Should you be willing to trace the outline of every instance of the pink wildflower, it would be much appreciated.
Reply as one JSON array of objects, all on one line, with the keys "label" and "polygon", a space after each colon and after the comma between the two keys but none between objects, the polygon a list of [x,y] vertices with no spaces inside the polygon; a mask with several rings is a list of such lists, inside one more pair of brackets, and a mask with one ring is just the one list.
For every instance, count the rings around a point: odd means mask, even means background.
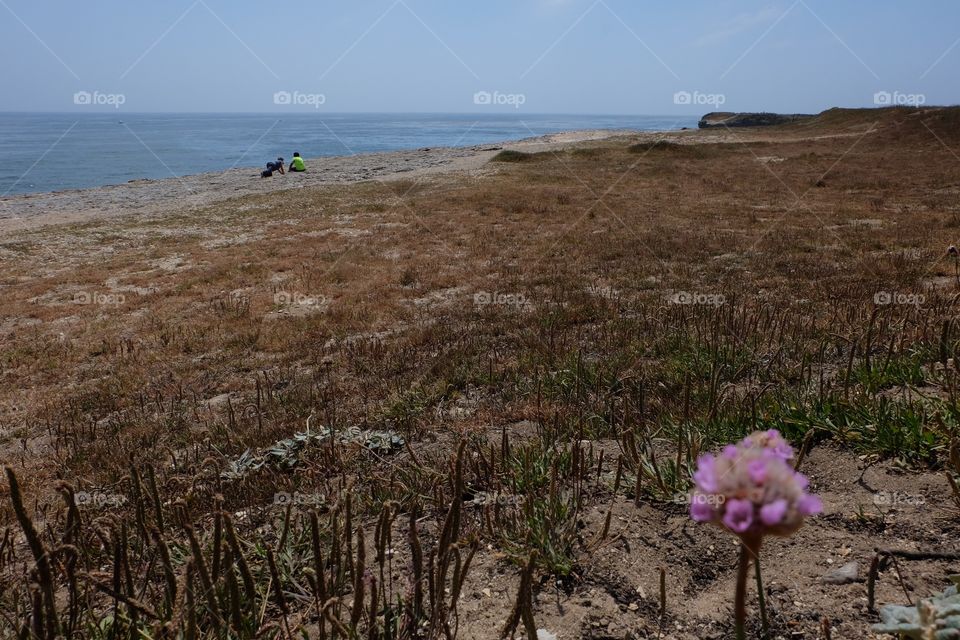
[{"label": "pink wildflower", "polygon": [[794,456],[793,448],[774,430],[753,433],[736,445],[728,445],[720,456],[704,455],[698,461],[698,467],[693,476],[695,487],[691,502],[690,514],[695,521],[716,523],[744,539],[758,540],[767,535],[788,536],[798,529],[806,517],[822,512],[822,503],[819,498],[807,493],[809,482],[805,476],[794,471],[791,462]]},{"label": "pink wildflower", "polygon": [[755,561],[758,585],[762,589],[759,555],[764,535],[790,536],[803,524],[805,518],[821,512],[823,508],[820,498],[807,492],[809,480],[793,468],[794,450],[775,429],[751,434],[736,445],[726,445],[721,456],[705,455],[698,460],[698,468],[693,475],[695,486],[691,499],[690,517],[697,522],[711,522],[727,529],[741,539],[741,545],[735,604],[735,624],[738,638],[745,638],[746,602],[746,588],[749,564]]}]

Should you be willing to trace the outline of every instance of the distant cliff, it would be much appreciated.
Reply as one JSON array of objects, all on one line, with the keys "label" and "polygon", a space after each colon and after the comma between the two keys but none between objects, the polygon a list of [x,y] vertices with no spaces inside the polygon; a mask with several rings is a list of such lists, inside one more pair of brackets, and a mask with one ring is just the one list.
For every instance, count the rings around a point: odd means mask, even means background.
[{"label": "distant cliff", "polygon": [[812,118],[816,116],[803,114],[748,113],[715,112],[706,114],[700,121],[698,126],[702,129],[725,127],[748,127],[769,126],[787,124]]}]

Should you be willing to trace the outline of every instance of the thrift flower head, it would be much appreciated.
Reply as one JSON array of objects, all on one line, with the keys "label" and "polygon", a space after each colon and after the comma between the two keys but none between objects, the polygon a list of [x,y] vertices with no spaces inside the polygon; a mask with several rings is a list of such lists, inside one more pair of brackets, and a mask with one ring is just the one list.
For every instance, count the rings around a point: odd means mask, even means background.
[{"label": "thrift flower head", "polygon": [[697,522],[713,522],[742,537],[761,537],[765,535],[789,536],[800,527],[804,518],[822,512],[822,504],[819,498],[806,492],[809,482],[805,476],[794,471],[792,463],[794,456],[793,448],[774,430],[753,433],[736,445],[727,445],[720,456],[704,455],[698,461],[698,467],[693,476],[695,487],[691,502],[691,517]]}]

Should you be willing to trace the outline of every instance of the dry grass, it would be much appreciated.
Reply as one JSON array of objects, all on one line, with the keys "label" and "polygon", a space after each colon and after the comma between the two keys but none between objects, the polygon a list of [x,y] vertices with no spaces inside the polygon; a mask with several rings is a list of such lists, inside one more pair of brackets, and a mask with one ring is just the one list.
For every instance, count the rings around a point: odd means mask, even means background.
[{"label": "dry grass", "polygon": [[[40,542],[56,557],[53,579],[60,624],[97,638],[137,625],[153,635],[197,625],[199,635],[321,633],[342,626],[374,637],[491,636],[488,629],[456,624],[457,599],[436,596],[465,578],[465,559],[481,545],[474,571],[523,567],[531,556],[538,576],[559,578],[568,605],[599,587],[625,607],[603,614],[624,632],[657,633],[660,606],[627,610],[622,588],[591,574],[590,559],[600,548],[627,558],[642,551],[611,546],[608,513],[632,519],[642,506],[651,536],[670,518],[696,455],[756,428],[778,427],[796,443],[936,470],[957,430],[956,266],[945,250],[957,240],[960,182],[958,110],[890,111],[829,112],[816,121],[775,129],[674,137],[658,144],[618,141],[517,158],[481,180],[451,176],[251,197],[146,221],[123,219],[24,233],[0,243],[3,318],[0,327],[0,452],[17,474]],[[45,598],[9,500],[3,497],[0,520],[11,538],[0,550],[7,633],[25,623],[42,636]],[[256,454],[308,428],[352,428],[402,435],[405,446],[375,450],[335,439],[300,451],[292,468],[270,464],[237,478],[222,475],[246,451]],[[511,568],[506,604],[483,599],[481,578],[467,581],[467,608],[496,625],[526,626],[530,612],[568,624],[545,600],[509,611],[522,581]],[[705,574],[692,555],[663,560],[679,581],[670,597],[725,584],[727,568]],[[671,614],[692,636],[725,627],[725,615],[681,607]],[[314,522],[273,505],[277,492],[312,496],[326,515]],[[73,492],[126,497],[124,506],[67,510]],[[837,606],[830,614],[854,631],[871,622]],[[239,547],[229,552],[220,513],[233,513]],[[418,604],[409,586],[412,570],[431,573],[412,583],[437,592]],[[819,628],[786,605],[778,624]],[[460,513],[462,501],[496,494],[510,498]],[[371,550],[394,527],[398,557]],[[373,583],[355,568],[364,538]],[[458,447],[465,448],[462,476],[452,473]],[[828,521],[819,533],[835,541],[843,536]],[[412,514],[423,515],[417,537],[407,530]],[[364,588],[371,603],[351,607]],[[587,611],[583,637],[596,632]],[[155,497],[144,478],[156,473]],[[863,528],[848,534],[870,544]],[[693,550],[714,537],[702,531]]]}]

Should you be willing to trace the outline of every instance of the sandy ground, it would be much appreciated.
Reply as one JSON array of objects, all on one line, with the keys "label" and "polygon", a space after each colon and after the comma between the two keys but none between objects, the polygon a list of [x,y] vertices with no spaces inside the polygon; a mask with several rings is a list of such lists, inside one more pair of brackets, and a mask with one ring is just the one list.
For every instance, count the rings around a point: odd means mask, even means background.
[{"label": "sandy ground", "polygon": [[[806,525],[794,539],[767,539],[763,557],[773,638],[822,638],[810,632],[825,615],[832,620],[833,638],[855,639],[888,637],[870,633],[866,577],[875,549],[952,549],[958,527],[951,511],[929,508],[949,503],[948,487],[934,474],[909,474],[889,463],[871,464],[829,445],[815,450],[803,468],[824,500],[825,514]],[[683,506],[664,504],[635,506],[631,500],[619,495],[606,505],[612,514],[610,539],[580,557],[580,584],[572,593],[546,580],[539,585],[535,611],[537,624],[565,639],[618,640],[622,638],[733,640],[729,624],[737,551],[733,538],[691,521]],[[476,565],[465,593],[460,616],[469,621],[461,637],[478,640],[493,637],[488,630],[502,627],[502,614],[490,604],[498,597],[509,603],[516,589],[515,576],[484,556]],[[901,587],[892,568],[883,571],[875,586],[878,603],[903,601],[903,589],[924,595],[943,589],[944,562],[901,562],[905,582]],[[595,508],[584,514],[586,537],[595,536],[603,527],[605,508]],[[824,582],[828,573],[856,562],[856,577],[839,585]],[[666,568],[667,616],[659,623],[659,567]],[[911,501],[895,506],[876,505],[880,495],[910,495]],[[596,443],[615,452],[615,443]]]},{"label": "sandy ground", "polygon": [[[13,196],[0,199],[0,232],[30,229],[46,225],[92,221],[100,218],[128,214],[148,216],[174,209],[193,209],[231,198],[333,184],[346,184],[372,180],[386,181],[452,171],[479,172],[498,151],[506,149],[528,152],[559,150],[576,143],[620,136],[636,132],[600,130],[588,130],[554,134],[512,142],[449,148],[424,148],[416,150],[308,159],[308,173],[276,175],[270,179],[261,179],[256,168],[239,168],[217,173],[207,173],[164,179],[132,181],[126,184],[89,189]],[[649,137],[662,137],[669,134],[649,133]]]}]

